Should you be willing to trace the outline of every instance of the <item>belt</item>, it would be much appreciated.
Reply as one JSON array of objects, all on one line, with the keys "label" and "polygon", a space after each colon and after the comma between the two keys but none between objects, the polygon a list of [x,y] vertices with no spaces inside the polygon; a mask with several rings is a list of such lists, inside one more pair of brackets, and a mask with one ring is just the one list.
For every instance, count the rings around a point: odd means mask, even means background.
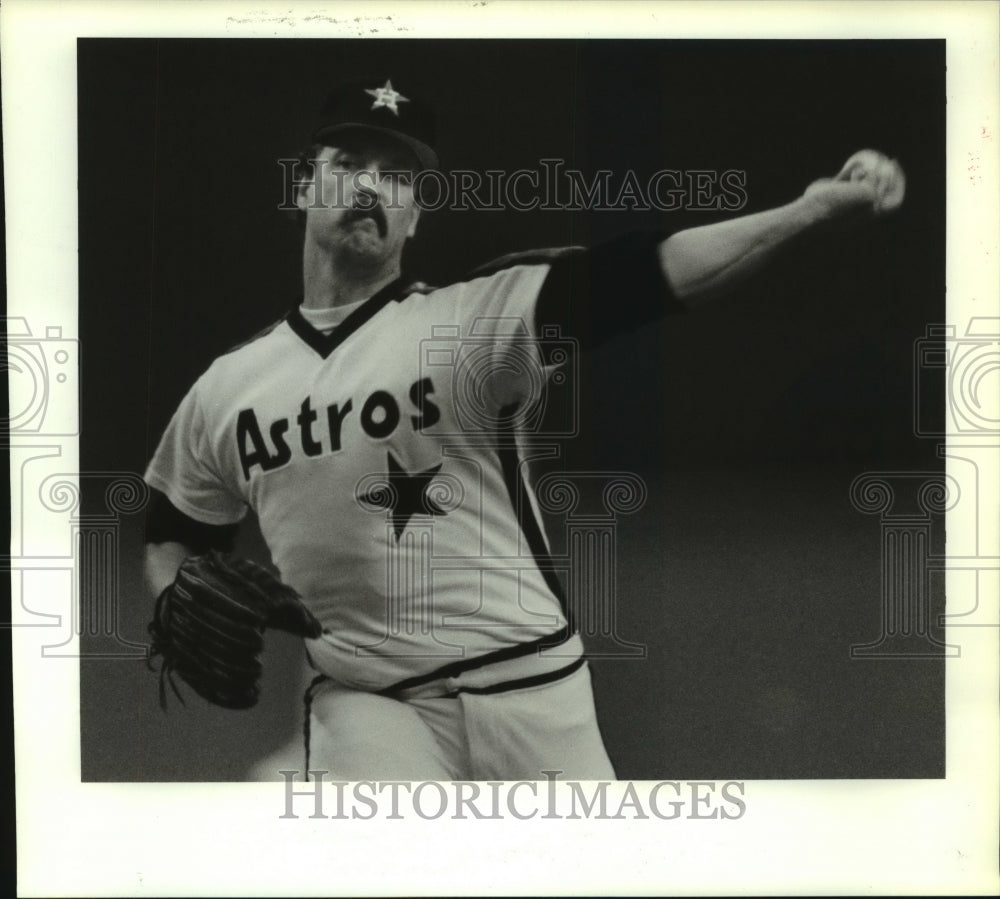
[{"label": "belt", "polygon": [[[475,658],[451,663],[427,674],[409,678],[374,693],[402,701],[410,699],[453,697],[461,693],[492,694],[528,688],[559,680],[580,669],[586,662],[583,652],[583,642],[578,634],[570,634],[568,626],[555,633],[524,643],[513,645]],[[305,751],[305,780],[309,780],[311,722],[311,708],[314,695],[331,677],[321,674],[314,678],[305,692],[303,731]],[[567,657],[573,661],[566,665]]]},{"label": "belt", "polygon": [[562,643],[547,650],[534,647],[531,653],[486,663],[458,671],[409,679],[381,690],[376,694],[400,700],[457,696],[461,693],[482,694],[494,694],[537,686],[556,681],[573,673],[584,665],[583,644],[579,635],[575,634]]}]

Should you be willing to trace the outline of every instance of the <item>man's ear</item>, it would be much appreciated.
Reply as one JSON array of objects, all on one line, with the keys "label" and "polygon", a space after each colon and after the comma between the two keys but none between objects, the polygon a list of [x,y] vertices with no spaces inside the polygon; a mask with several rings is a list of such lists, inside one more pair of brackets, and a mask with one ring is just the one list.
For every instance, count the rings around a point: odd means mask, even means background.
[{"label": "man's ear", "polygon": [[411,238],[415,235],[421,210],[419,206],[414,205],[413,210],[413,215],[408,229],[406,234],[407,238]]},{"label": "man's ear", "polygon": [[297,182],[295,186],[295,203],[299,210],[304,212],[310,206],[310,191],[313,186],[313,180]]}]

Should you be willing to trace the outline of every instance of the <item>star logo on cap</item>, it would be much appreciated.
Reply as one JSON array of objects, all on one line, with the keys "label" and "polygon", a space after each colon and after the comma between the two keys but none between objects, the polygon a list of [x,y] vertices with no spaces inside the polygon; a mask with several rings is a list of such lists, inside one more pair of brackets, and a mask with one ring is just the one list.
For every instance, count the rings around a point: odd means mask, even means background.
[{"label": "star logo on cap", "polygon": [[400,102],[409,102],[408,98],[393,89],[391,82],[388,78],[385,84],[382,88],[365,89],[366,93],[376,99],[371,108],[372,110],[382,107],[388,108],[394,115],[398,116],[399,112],[397,104]]}]

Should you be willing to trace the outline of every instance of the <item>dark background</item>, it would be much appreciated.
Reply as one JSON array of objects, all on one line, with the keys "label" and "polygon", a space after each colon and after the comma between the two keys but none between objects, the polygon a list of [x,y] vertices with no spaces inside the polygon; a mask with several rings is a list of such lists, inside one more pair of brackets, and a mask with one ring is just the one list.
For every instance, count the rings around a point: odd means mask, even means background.
[{"label": "dark background", "polygon": [[[539,168],[540,158],[559,158],[582,172],[635,170],[643,184],[657,169],[746,170],[749,213],[791,201],[816,177],[835,174],[854,151],[871,146],[899,159],[909,176],[906,204],[890,219],[809,235],[738,293],[701,312],[670,318],[613,342],[585,362],[580,437],[562,448],[568,470],[637,471],[649,486],[649,502],[619,525],[617,582],[618,633],[648,646],[646,660],[595,660],[595,690],[606,743],[622,778],[940,777],[944,774],[944,666],[940,660],[851,660],[849,647],[880,636],[879,521],[851,508],[850,481],[865,470],[941,470],[933,442],[913,437],[913,345],[928,324],[944,321],[944,41],[518,41],[83,40],[78,43],[80,288],[83,471],[142,471],[180,397],[215,356],[285,313],[300,290],[300,247],[296,223],[278,209],[285,188],[277,159],[296,154],[329,85],[362,73],[390,74],[396,87],[434,101],[444,165],[473,170]],[[300,724],[296,644],[269,636],[263,702],[250,713],[221,712],[193,698],[163,714],[156,702],[156,679],[140,661],[86,659],[81,667],[84,780],[237,780],[252,762],[287,739]],[[725,217],[713,212],[441,212],[425,215],[407,258],[413,275],[441,283],[499,254],[538,247],[593,243],[636,228],[681,229]],[[125,516],[119,544],[120,634],[141,644],[152,606],[141,590],[141,518]],[[102,514],[103,492],[92,488],[84,497],[86,513]],[[241,540],[245,553],[263,552],[252,526]]]}]

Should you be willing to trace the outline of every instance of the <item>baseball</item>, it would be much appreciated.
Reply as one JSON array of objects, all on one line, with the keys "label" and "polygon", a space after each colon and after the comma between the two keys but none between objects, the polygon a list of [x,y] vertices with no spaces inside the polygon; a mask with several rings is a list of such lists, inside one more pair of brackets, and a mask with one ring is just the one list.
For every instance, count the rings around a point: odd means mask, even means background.
[{"label": "baseball", "polygon": [[873,212],[877,215],[890,213],[898,208],[902,203],[905,195],[906,179],[902,168],[898,162],[875,150],[866,149],[857,152],[848,159],[834,180],[855,183],[866,183],[871,187],[873,194]]}]

